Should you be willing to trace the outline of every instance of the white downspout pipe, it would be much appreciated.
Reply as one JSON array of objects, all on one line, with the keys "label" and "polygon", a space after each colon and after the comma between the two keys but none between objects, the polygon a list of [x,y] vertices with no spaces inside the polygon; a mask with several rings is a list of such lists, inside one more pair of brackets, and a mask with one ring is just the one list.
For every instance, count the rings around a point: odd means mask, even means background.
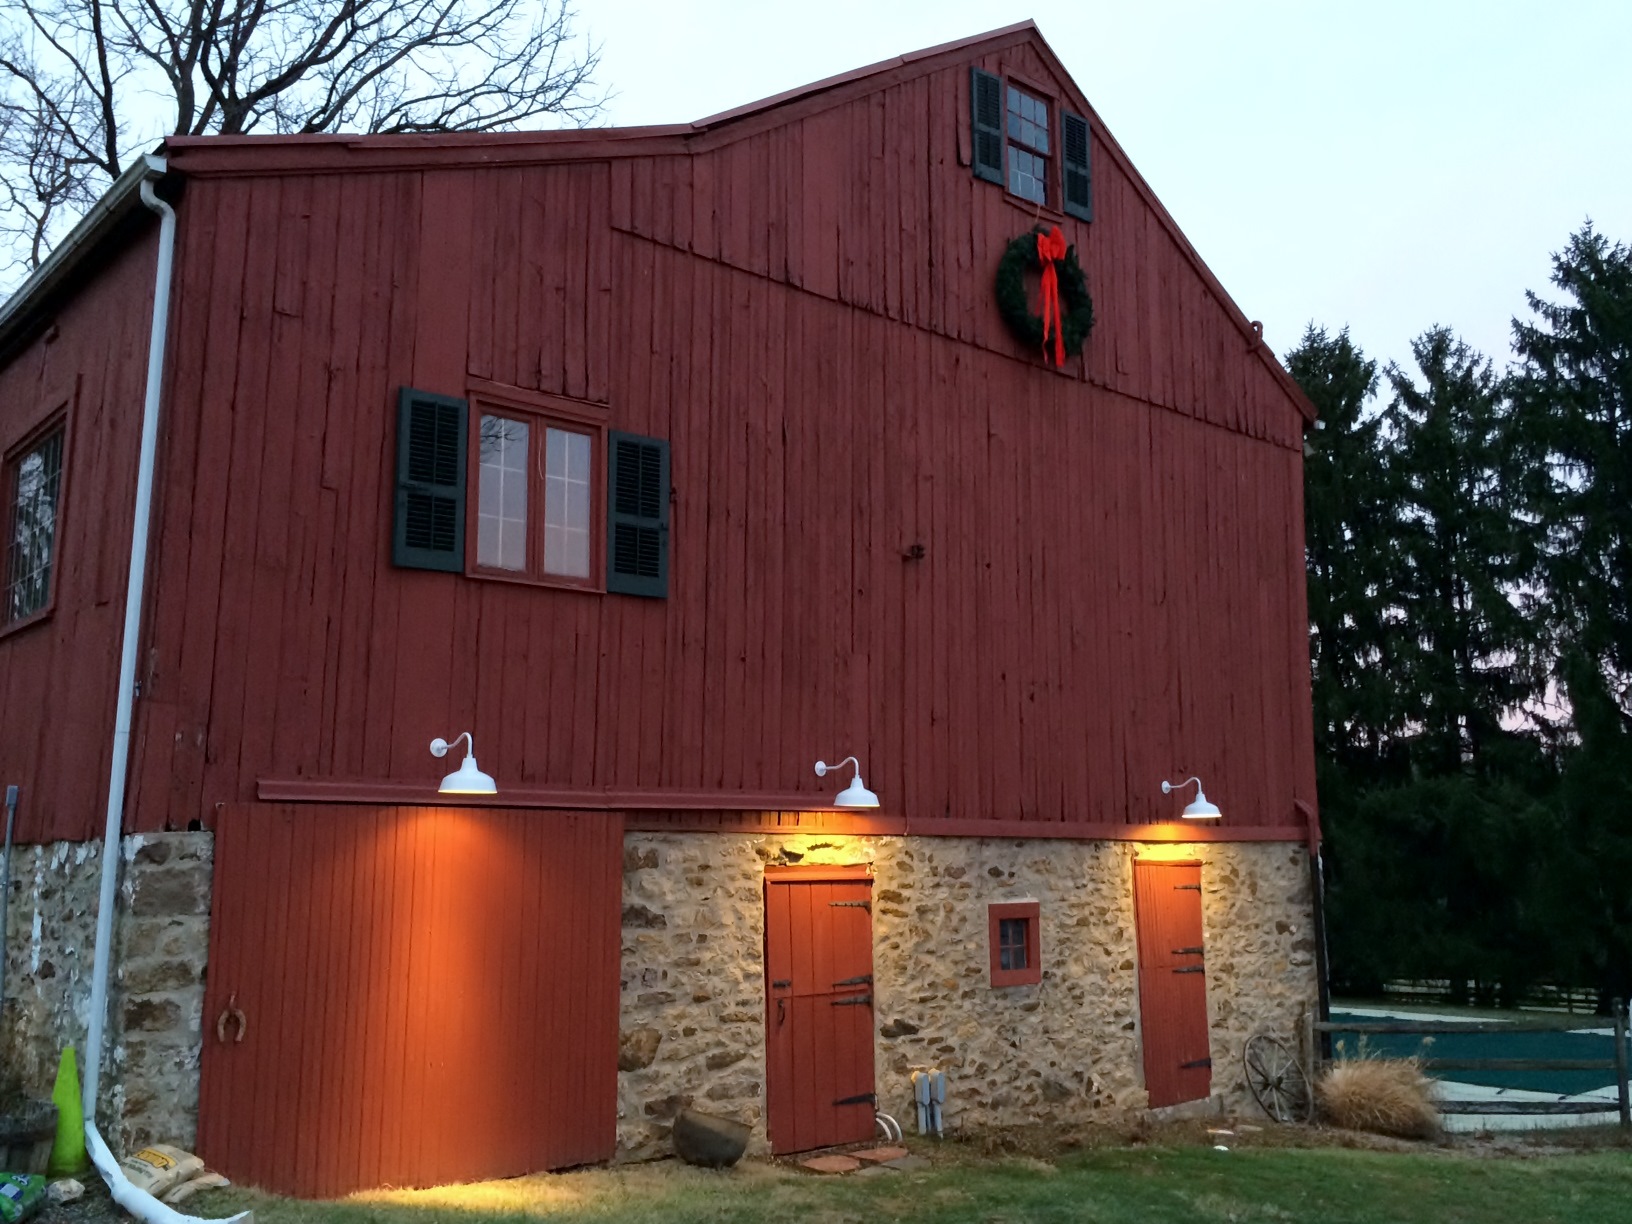
[{"label": "white downspout pipe", "polygon": [[161,217],[131,547],[121,647],[98,907],[89,1020],[84,1060],[83,1103],[87,1129],[95,1124],[100,1070],[103,1061],[108,991],[112,966],[112,939],[134,700],[140,624],[145,595],[145,576],[175,242],[176,216],[170,205],[157,196],[152,186],[167,170],[165,159],[148,155],[139,193],[145,205]]},{"label": "white downspout pipe", "polygon": [[98,911],[84,1082],[84,1128],[88,1151],[116,1202],[143,1224],[253,1224],[253,1211],[243,1211],[225,1221],[208,1221],[182,1214],[130,1182],[119,1168],[96,1126],[96,1107],[111,970],[113,922],[136,680],[138,638],[145,591],[145,576],[177,220],[171,206],[157,196],[153,185],[166,171],[166,160],[148,155],[139,193],[145,205],[160,215],[160,231],[131,549],[122,642]]}]

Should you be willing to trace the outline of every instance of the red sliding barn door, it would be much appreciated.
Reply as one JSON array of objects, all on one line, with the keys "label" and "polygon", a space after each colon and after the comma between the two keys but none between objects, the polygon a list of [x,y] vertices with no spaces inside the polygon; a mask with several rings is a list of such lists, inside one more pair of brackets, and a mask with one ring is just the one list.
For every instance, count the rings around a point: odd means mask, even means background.
[{"label": "red sliding barn door", "polygon": [[1210,1045],[1207,1010],[1199,863],[1134,862],[1134,875],[1141,1023],[1145,1075],[1151,1108],[1207,1097],[1210,1090]]},{"label": "red sliding barn door", "polygon": [[769,1133],[773,1150],[778,1154],[865,1140],[874,1135],[874,1082],[871,881],[861,868],[766,876],[767,1086]]},{"label": "red sliding barn door", "polygon": [[615,1147],[622,823],[620,813],[244,804],[223,810],[217,828],[199,1125],[199,1153],[234,1181],[301,1197],[328,1197],[379,1185],[410,1187],[515,1175],[609,1159]]}]

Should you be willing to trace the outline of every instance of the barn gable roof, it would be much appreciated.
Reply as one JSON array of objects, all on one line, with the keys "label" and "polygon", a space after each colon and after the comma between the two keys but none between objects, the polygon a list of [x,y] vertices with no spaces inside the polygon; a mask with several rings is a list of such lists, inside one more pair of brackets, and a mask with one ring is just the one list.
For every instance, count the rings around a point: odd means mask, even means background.
[{"label": "barn gable roof", "polygon": [[[1102,121],[1034,23],[1027,21],[897,56],[687,123],[665,125],[512,132],[385,135],[334,134],[166,138],[160,149],[171,169],[185,176],[256,176],[397,169],[464,168],[704,153],[977,56],[1031,42],[1076,109],[1091,119],[1100,141],[1242,335],[1305,420],[1315,419],[1315,408],[1262,339],[1260,331],[1223,287]],[[32,313],[33,280],[0,310],[0,320],[11,321]]]}]

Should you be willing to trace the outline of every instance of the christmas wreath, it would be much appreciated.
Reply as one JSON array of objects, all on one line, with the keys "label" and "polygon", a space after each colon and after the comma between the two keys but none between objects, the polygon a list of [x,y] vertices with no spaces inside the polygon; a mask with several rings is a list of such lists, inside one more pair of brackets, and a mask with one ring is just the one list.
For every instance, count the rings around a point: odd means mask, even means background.
[{"label": "christmas wreath", "polygon": [[[1074,246],[1067,246],[1058,225],[1046,231],[1039,227],[1010,241],[998,265],[995,284],[997,304],[1007,326],[1023,343],[1042,350],[1045,360],[1059,366],[1067,355],[1077,356],[1094,323],[1093,305]],[[1026,290],[1026,273],[1037,272],[1042,276],[1042,315],[1032,313]]]}]

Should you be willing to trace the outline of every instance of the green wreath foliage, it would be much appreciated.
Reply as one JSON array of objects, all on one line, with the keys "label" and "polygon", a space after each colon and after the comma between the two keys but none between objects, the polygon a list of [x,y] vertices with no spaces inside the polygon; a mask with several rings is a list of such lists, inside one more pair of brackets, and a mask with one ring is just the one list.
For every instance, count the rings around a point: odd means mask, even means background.
[{"label": "green wreath foliage", "polygon": [[[1041,230],[1035,229],[1010,241],[998,265],[995,284],[997,304],[1007,327],[1026,345],[1038,349],[1044,346],[1043,322],[1039,315],[1032,313],[1026,290],[1026,273],[1042,271],[1037,251],[1037,237]],[[1062,316],[1062,331],[1065,349],[1069,356],[1078,356],[1094,322],[1093,303],[1073,244],[1056,266]]]}]

